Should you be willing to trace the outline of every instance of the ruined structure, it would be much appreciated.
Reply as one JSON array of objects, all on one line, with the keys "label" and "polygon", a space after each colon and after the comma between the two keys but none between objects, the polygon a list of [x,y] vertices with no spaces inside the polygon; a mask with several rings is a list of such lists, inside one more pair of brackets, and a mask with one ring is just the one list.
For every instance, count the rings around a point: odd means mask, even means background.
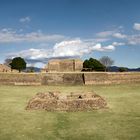
[{"label": "ruined structure", "polygon": [[0,72],[11,72],[11,68],[3,64],[0,64]]},{"label": "ruined structure", "polygon": [[11,67],[4,64],[0,64],[0,73],[17,73],[19,71],[15,69],[11,69]]},{"label": "ruined structure", "polygon": [[72,72],[52,73],[22,73],[11,71],[13,72],[0,72],[0,85],[64,85],[98,85],[117,84],[138,83],[139,85],[140,81],[140,72]]},{"label": "ruined structure", "polygon": [[47,68],[48,72],[68,72],[81,71],[83,67],[83,61],[79,59],[52,59],[54,60],[50,60],[48,63]]},{"label": "ruined structure", "polygon": [[59,92],[47,92],[45,93],[38,93],[31,99],[29,101],[26,108],[28,110],[39,110],[56,111],[90,111],[105,108],[107,108],[107,103],[105,99],[95,93],[92,92],[84,93],[83,92],[81,93],[72,92],[67,95]]}]

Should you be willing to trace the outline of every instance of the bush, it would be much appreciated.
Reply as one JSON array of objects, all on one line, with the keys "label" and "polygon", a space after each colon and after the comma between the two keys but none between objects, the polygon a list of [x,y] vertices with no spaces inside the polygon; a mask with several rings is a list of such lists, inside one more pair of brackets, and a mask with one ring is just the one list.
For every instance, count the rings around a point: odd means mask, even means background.
[{"label": "bush", "polygon": [[128,70],[128,69],[124,67],[120,67],[119,70],[119,72],[127,72]]}]

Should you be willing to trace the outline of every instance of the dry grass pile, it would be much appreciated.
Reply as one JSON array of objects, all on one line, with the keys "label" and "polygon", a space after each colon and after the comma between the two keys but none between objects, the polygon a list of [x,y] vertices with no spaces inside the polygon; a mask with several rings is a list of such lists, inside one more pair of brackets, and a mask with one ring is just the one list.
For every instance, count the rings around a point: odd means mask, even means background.
[{"label": "dry grass pile", "polygon": [[99,109],[104,108],[107,106],[107,102],[100,96],[94,93],[73,93],[73,92],[68,95],[63,95],[59,92],[49,92],[45,93],[38,93],[29,101],[27,106],[26,109],[28,110],[32,109],[33,110],[39,110],[56,111],[86,111]]}]

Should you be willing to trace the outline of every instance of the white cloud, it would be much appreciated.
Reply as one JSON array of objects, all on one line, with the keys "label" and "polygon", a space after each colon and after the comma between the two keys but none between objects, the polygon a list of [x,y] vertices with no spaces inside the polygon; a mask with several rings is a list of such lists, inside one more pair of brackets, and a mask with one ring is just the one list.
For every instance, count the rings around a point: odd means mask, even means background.
[{"label": "white cloud", "polygon": [[56,44],[53,49],[53,57],[58,57],[73,56],[82,56],[84,53],[88,53],[90,48],[89,48],[87,43],[83,42],[79,39],[75,39],[77,40],[63,41],[61,42]]},{"label": "white cloud", "polygon": [[30,48],[32,49],[26,50],[19,52],[19,56],[26,57],[24,58],[30,59],[34,59],[32,60],[36,59],[49,58],[50,54],[50,51],[49,50],[41,49],[36,49]]},{"label": "white cloud", "polygon": [[140,23],[134,23],[133,28],[134,29],[140,31]]},{"label": "white cloud", "polygon": [[137,35],[132,35],[128,37],[128,44],[131,45],[140,45],[140,35],[139,34]]},{"label": "white cloud", "polygon": [[8,56],[9,58],[20,57],[24,58],[27,62],[31,64],[31,63],[35,63],[39,62],[46,63],[46,62],[52,55],[52,51],[51,53],[52,50],[45,49],[47,50],[43,49],[38,49],[30,48],[32,49],[25,50],[19,51],[21,52],[9,53]]},{"label": "white cloud", "polygon": [[100,32],[96,34],[98,36],[96,37],[103,38],[110,38],[111,40],[111,37],[119,39],[124,39],[128,36],[126,35],[121,33],[121,29],[120,31],[121,28],[117,28],[119,29],[108,31]]},{"label": "white cloud", "polygon": [[[100,38],[103,39],[101,38],[105,39],[103,38],[109,38],[107,39],[112,40],[115,41],[111,44],[114,46],[118,46],[129,45],[133,45],[131,46],[136,45],[140,45],[140,34],[125,34],[121,33],[124,31],[120,30],[124,27],[119,27],[118,29],[106,31],[97,33],[96,35]],[[133,28],[134,29],[138,31],[140,31],[140,23],[134,23]],[[117,42],[119,38],[119,40],[121,39],[122,41],[121,42]],[[115,38],[116,40],[116,41],[114,40]]]},{"label": "white cloud", "polygon": [[50,41],[54,42],[64,40],[66,37],[62,35],[55,34],[51,35],[43,34],[43,33],[39,31],[35,32],[27,33],[24,34],[19,31],[19,34],[17,31],[7,28],[7,29],[5,28],[1,30],[0,31],[0,43],[8,43],[23,42],[50,42],[48,41],[52,42]]},{"label": "white cloud", "polygon": [[100,43],[98,43],[92,47],[92,50],[98,51],[102,51],[102,47]]},{"label": "white cloud", "polygon": [[106,50],[111,51],[115,50],[115,46],[111,45],[107,45],[109,46],[102,47],[104,48],[102,49],[108,51]]},{"label": "white cloud", "polygon": [[113,42],[112,45],[115,46],[122,46],[126,44],[123,42]]},{"label": "white cloud", "polygon": [[27,17],[20,18],[19,21],[22,23],[27,23],[31,21],[31,18],[27,16]]},{"label": "white cloud", "polygon": [[113,33],[114,35],[115,31],[114,30],[112,31],[108,31],[100,32],[96,34],[98,37],[104,38],[112,36]]},{"label": "white cloud", "polygon": [[119,33],[114,33],[112,36],[119,39],[124,39],[128,36],[127,35]]},{"label": "white cloud", "polygon": [[93,38],[91,39],[85,39],[82,41],[87,42],[94,42],[94,44],[97,43],[101,43],[106,42],[110,40],[110,38]]},{"label": "white cloud", "polygon": [[[106,47],[103,47],[100,43],[94,44],[93,42],[89,42],[87,43],[79,39],[75,39],[77,40],[65,41],[63,41],[59,43],[56,44],[53,49],[53,57],[64,57],[68,56],[66,57],[70,56],[70,57],[74,56],[78,56],[80,57],[86,54],[88,54],[94,51],[106,51],[111,50],[111,46],[110,48]],[[114,50],[113,46],[112,49],[113,50]]]},{"label": "white cloud", "polygon": [[[96,34],[96,38],[82,39],[78,38],[69,40],[70,38],[71,37],[66,37],[62,35],[52,34],[54,35],[49,35],[45,34],[40,31],[33,32],[27,33],[23,33],[22,30],[16,31],[10,28],[5,28],[1,30],[0,31],[0,43],[11,43],[21,42],[19,43],[26,42],[33,42],[40,43],[39,48],[48,48],[51,43],[52,43],[56,44],[50,49],[34,49],[34,48],[13,53],[7,55],[11,57],[15,57],[19,56],[25,58],[28,62],[32,63],[41,62],[47,63],[48,59],[57,58],[66,58],[77,57],[81,57],[85,55],[89,55],[91,53],[95,51],[114,51],[117,46],[132,45],[140,45],[140,34],[136,34],[128,35],[124,34],[118,29],[110,31],[101,32]],[[105,46],[101,44],[109,44]],[[137,31],[138,29],[138,24],[137,26]],[[114,42],[112,44],[111,40],[112,41]],[[60,43],[55,43],[58,42]]]},{"label": "white cloud", "polygon": [[87,43],[79,39],[76,39],[74,40],[63,41],[59,43],[56,43],[52,49],[33,49],[33,48],[28,50],[24,50],[19,52],[9,54],[10,57],[15,57],[19,56],[22,57],[31,62],[45,62],[45,64],[47,60],[53,58],[64,58],[79,57],[83,57],[81,56],[86,55],[92,53],[94,51],[111,51],[115,49],[115,47],[113,45],[103,46],[99,43],[93,45],[92,41],[90,44],[89,42]]},{"label": "white cloud", "polygon": [[45,41],[43,42],[48,41],[56,41],[61,40],[66,38],[62,35],[52,34],[54,35],[48,35],[38,32],[30,32],[32,33],[28,33],[23,36],[25,41],[32,42],[40,42]]}]

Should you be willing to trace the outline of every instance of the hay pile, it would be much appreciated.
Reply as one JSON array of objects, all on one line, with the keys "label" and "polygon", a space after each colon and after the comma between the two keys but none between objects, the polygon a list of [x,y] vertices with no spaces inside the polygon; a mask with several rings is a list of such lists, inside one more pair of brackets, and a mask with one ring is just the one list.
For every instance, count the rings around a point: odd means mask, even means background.
[{"label": "hay pile", "polygon": [[38,93],[29,101],[27,106],[26,109],[29,110],[39,110],[56,111],[85,111],[98,109],[105,108],[107,106],[107,102],[100,96],[94,93],[73,93],[73,92],[68,95],[63,95],[59,93],[61,92],[48,92],[46,93]]}]

